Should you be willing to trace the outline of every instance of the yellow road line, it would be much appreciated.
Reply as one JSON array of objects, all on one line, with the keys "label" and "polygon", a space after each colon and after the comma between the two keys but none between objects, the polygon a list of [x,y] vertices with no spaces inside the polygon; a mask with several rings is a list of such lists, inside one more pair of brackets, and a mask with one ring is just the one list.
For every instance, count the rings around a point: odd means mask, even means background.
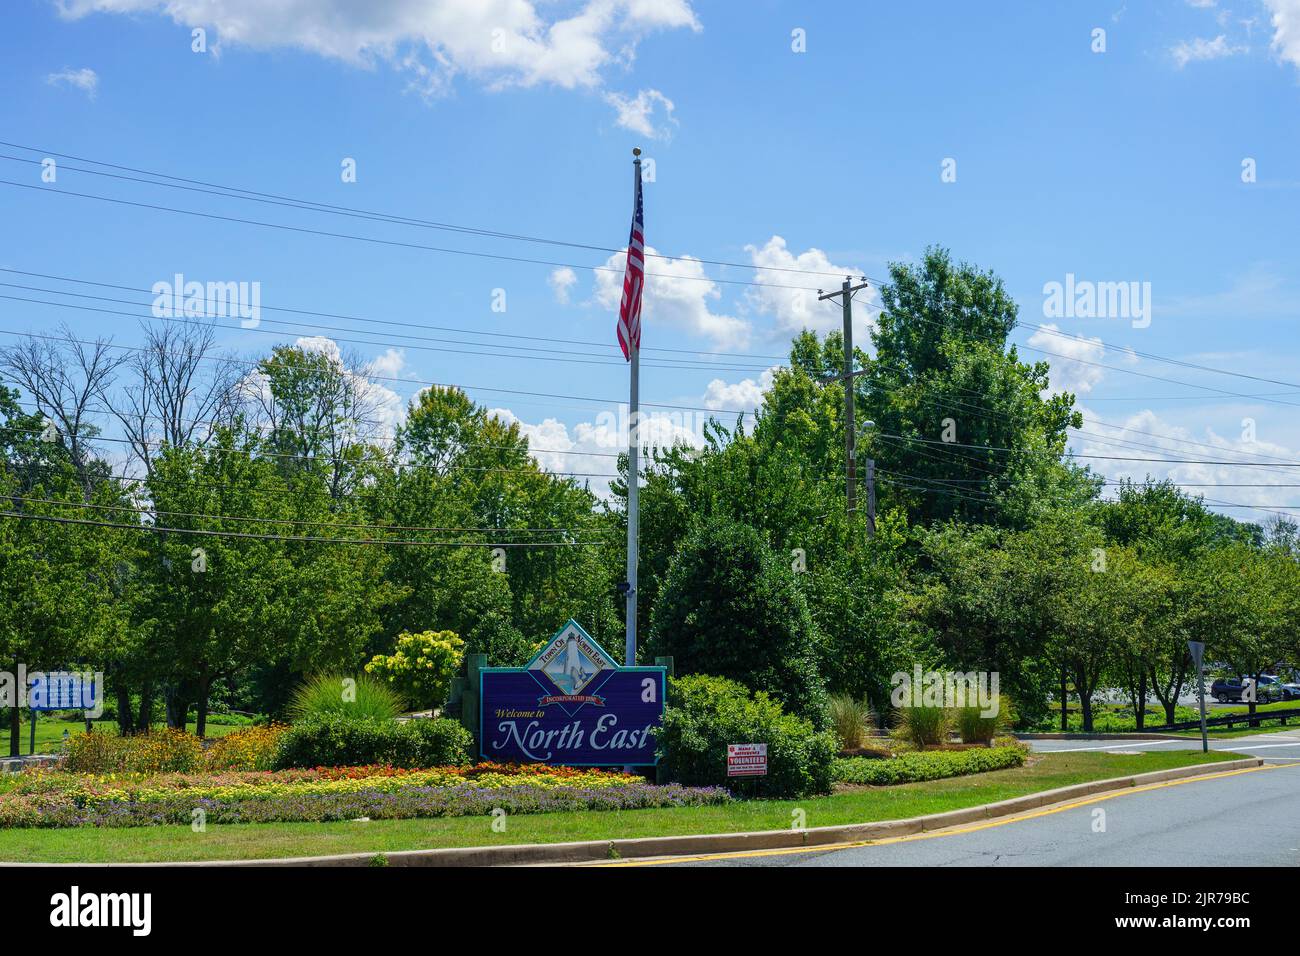
[{"label": "yellow road line", "polygon": [[959,835],[1050,815],[1078,808],[1117,797],[1196,782],[1224,778],[1294,765],[1276,764],[1194,776],[1107,792],[1068,803],[975,824],[882,839],[796,847],[687,855],[653,859],[612,861],[589,864],[596,866],[649,866],[786,855],[817,852],[831,852],[869,846],[877,846]]}]

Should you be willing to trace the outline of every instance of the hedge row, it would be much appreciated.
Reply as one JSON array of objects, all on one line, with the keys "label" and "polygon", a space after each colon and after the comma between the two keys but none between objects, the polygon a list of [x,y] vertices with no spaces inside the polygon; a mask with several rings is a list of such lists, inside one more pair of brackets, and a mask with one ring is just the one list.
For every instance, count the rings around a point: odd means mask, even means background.
[{"label": "hedge row", "polygon": [[1028,751],[1024,746],[1012,745],[951,751],[921,751],[905,753],[892,758],[880,759],[857,757],[835,759],[832,767],[832,775],[837,782],[881,786],[932,780],[1023,766]]},{"label": "hedge row", "polygon": [[280,736],[274,762],[276,769],[327,766],[359,766],[377,764],[408,768],[449,766],[467,764],[474,744],[470,734],[458,721],[442,718],[400,721],[350,717],[344,714],[320,714],[296,723]]}]

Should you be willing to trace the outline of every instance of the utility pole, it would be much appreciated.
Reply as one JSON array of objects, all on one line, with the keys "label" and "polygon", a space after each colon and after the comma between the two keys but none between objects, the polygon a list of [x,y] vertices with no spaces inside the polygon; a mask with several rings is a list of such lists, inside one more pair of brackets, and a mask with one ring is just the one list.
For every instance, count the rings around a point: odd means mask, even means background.
[{"label": "utility pole", "polygon": [[875,472],[875,460],[869,457],[866,461],[867,513],[867,538],[873,538],[875,533],[876,515]]},{"label": "utility pole", "polygon": [[[850,520],[856,511],[856,468],[855,401],[853,382],[855,374],[853,370],[854,356],[852,333],[852,300],[854,293],[869,286],[865,279],[859,284],[853,285],[850,278],[846,276],[839,291],[824,293],[819,292],[819,302],[840,296],[842,305],[844,364],[842,377],[845,389],[845,408],[846,500],[847,510]],[[874,482],[868,493],[872,500],[870,530],[874,532]]]}]

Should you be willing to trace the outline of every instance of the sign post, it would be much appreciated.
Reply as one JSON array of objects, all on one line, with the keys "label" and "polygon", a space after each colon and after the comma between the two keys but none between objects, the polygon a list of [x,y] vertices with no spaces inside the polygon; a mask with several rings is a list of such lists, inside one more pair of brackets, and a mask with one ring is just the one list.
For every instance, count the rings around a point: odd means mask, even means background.
[{"label": "sign post", "polygon": [[1201,733],[1203,746],[1203,752],[1208,752],[1208,735],[1206,721],[1205,696],[1203,666],[1203,658],[1205,646],[1203,642],[1189,640],[1187,644],[1196,670],[1198,689]]},{"label": "sign post", "polygon": [[658,764],[656,730],[662,726],[667,668],[663,666],[621,666],[579,625],[571,619],[523,668],[479,668],[478,721],[479,752],[484,759],[514,762],[535,762],[574,766],[652,766]]}]

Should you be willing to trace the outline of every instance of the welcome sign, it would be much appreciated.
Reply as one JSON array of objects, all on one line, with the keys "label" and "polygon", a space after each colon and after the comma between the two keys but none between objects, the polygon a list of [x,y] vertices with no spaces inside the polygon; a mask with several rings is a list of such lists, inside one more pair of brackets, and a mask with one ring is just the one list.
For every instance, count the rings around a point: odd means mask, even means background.
[{"label": "welcome sign", "polygon": [[654,730],[662,724],[666,679],[665,667],[622,667],[572,619],[522,668],[484,668],[480,670],[480,752],[483,758],[496,761],[535,762],[580,766],[654,765],[657,761]]}]

